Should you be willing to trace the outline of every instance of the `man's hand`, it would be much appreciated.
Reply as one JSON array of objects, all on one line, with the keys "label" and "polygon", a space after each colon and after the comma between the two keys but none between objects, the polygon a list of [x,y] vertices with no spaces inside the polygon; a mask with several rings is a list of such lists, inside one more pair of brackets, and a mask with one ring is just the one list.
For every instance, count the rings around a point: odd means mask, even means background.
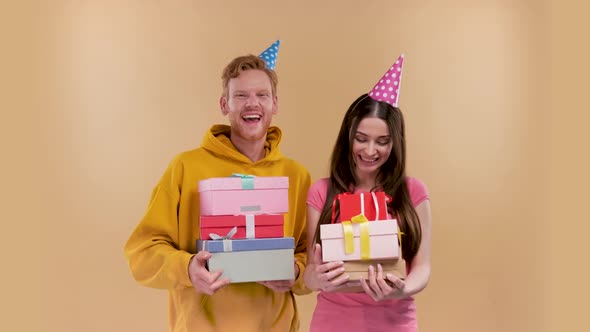
[{"label": "man's hand", "polygon": [[290,280],[267,281],[259,282],[258,283],[278,292],[285,292],[289,291],[294,284],[299,274],[299,267],[295,262],[294,265],[294,279]]},{"label": "man's hand", "polygon": [[219,289],[229,284],[229,279],[224,279],[218,280],[223,271],[219,270],[211,273],[205,267],[207,261],[212,255],[206,251],[200,251],[190,259],[188,270],[190,279],[195,289],[200,292],[205,294],[212,295]]}]

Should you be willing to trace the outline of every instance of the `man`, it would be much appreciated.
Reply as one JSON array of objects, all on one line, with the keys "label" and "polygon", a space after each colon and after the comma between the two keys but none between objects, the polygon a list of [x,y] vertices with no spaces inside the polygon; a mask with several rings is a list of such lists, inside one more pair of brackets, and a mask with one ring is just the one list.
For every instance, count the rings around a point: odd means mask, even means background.
[{"label": "man", "polygon": [[[179,154],[170,164],[153,191],[146,213],[126,244],[124,250],[134,277],[141,285],[169,290],[169,329],[174,332],[197,331],[296,331],[299,327],[299,320],[293,294],[304,294],[308,292],[302,281],[306,258],[305,201],[311,179],[307,170],[298,163],[283,156],[279,149],[281,134],[279,127],[270,126],[272,117],[278,110],[278,98],[276,93],[277,77],[273,69],[278,46],[279,40],[260,56],[270,58],[267,63],[259,57],[251,55],[236,58],[227,65],[222,75],[223,91],[220,101],[221,113],[229,118],[230,125],[213,125],[206,134],[199,148]],[[211,254],[205,251],[196,252],[196,240],[199,236],[199,204],[198,181],[207,178],[228,176],[234,173],[243,173],[258,176],[289,176],[289,213],[285,215],[284,237],[295,237],[295,273],[292,280],[233,284],[220,277],[221,272],[209,272],[205,266]]]}]

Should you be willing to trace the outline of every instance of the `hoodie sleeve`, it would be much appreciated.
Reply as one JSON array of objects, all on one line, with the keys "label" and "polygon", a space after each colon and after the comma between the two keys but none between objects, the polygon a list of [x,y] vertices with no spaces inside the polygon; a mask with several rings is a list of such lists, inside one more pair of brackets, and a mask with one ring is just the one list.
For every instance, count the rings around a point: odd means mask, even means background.
[{"label": "hoodie sleeve", "polygon": [[302,178],[296,190],[295,196],[296,202],[296,208],[293,223],[294,226],[293,233],[296,243],[295,254],[295,261],[299,268],[299,274],[292,288],[292,292],[298,295],[303,295],[311,293],[311,290],[306,287],[303,281],[303,276],[307,262],[307,237],[306,214],[306,201],[307,193],[311,184],[311,178],[308,172],[305,169],[305,174]]},{"label": "hoodie sleeve", "polygon": [[177,211],[180,197],[178,181],[174,178],[179,176],[179,172],[174,170],[183,169],[178,163],[172,163],[168,168],[152,193],[148,207],[145,214],[129,238],[124,248],[124,252],[132,274],[136,281],[145,286],[163,289],[183,288],[192,287],[188,272],[188,267],[192,254],[178,249],[177,241],[178,237],[178,216]]}]

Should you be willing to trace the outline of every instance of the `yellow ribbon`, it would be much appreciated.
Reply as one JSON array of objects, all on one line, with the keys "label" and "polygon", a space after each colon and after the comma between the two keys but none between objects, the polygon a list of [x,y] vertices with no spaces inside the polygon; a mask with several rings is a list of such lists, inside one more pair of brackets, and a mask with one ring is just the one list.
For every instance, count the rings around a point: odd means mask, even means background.
[{"label": "yellow ribbon", "polygon": [[400,260],[402,257],[401,251],[402,249],[402,238],[401,236],[406,234],[402,232],[401,231],[399,228],[399,224],[398,226],[397,235],[399,244],[400,252]]},{"label": "yellow ribbon", "polygon": [[[399,227],[399,223],[397,226],[398,230],[397,228],[397,235],[400,248],[401,248],[402,244],[402,240],[401,236],[406,234],[402,233]],[[397,220],[396,218],[396,222],[397,224]]]},{"label": "yellow ribbon", "polygon": [[364,260],[370,259],[370,244],[368,222],[367,218],[361,214],[351,218],[351,220],[342,222],[343,230],[344,234],[345,248],[345,254],[352,254],[354,251],[354,235],[352,227],[352,223],[358,223],[360,226],[360,235],[361,255],[361,259]]}]

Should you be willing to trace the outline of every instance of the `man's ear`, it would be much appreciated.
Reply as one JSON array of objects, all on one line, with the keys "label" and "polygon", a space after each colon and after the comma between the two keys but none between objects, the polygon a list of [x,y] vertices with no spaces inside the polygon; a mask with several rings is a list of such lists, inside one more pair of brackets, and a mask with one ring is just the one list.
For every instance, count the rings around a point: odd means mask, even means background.
[{"label": "man's ear", "polygon": [[275,95],[273,97],[273,103],[272,114],[277,114],[278,112],[278,97],[279,96]]},{"label": "man's ear", "polygon": [[220,109],[223,116],[225,116],[228,114],[229,110],[227,103],[227,99],[223,94],[220,98],[219,102],[220,104]]}]

